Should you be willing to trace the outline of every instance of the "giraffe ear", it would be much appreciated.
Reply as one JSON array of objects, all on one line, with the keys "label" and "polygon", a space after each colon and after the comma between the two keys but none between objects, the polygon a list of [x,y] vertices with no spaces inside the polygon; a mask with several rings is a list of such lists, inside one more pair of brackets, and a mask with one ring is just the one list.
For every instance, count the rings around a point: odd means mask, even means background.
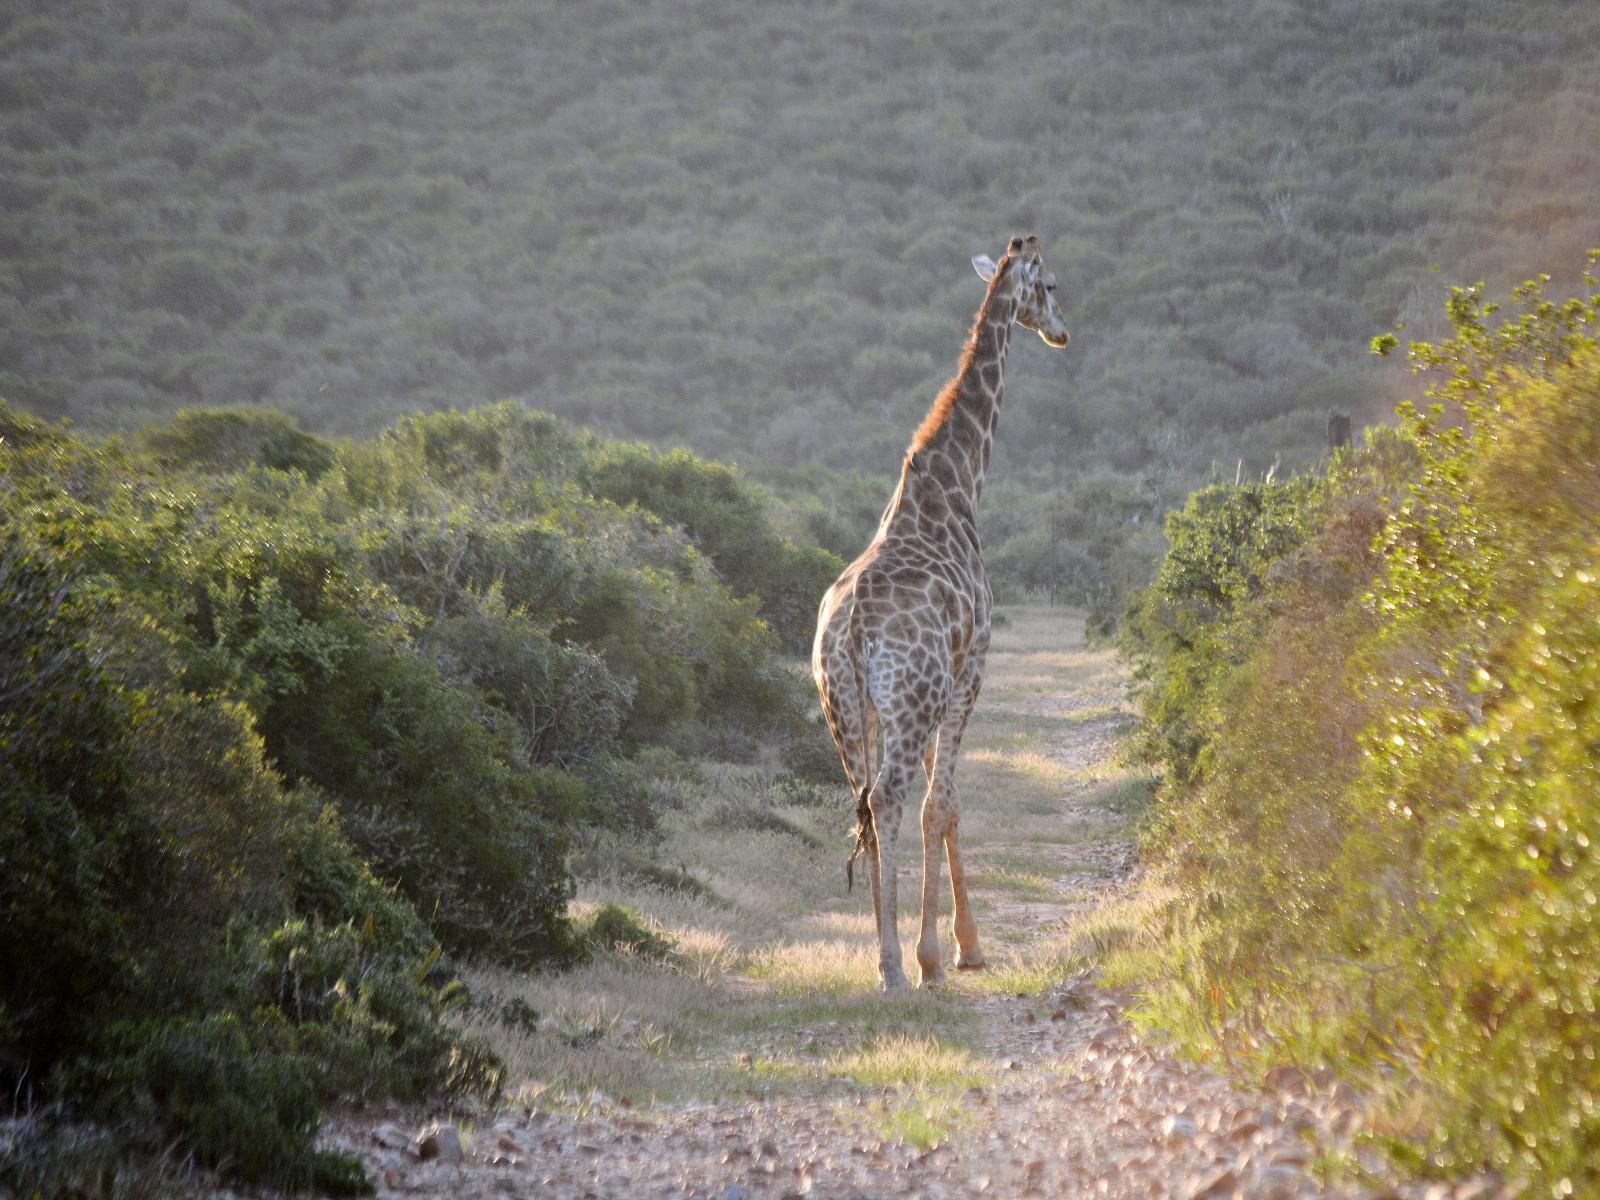
[{"label": "giraffe ear", "polygon": [[971,257],[972,264],[980,278],[987,283],[993,281],[998,269],[997,264],[987,256],[982,254]]}]

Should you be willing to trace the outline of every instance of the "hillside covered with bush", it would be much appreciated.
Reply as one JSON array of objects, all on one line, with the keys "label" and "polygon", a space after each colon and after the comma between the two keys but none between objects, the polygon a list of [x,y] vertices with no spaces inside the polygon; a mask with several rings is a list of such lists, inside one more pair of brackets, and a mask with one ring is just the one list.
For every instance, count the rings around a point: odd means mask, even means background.
[{"label": "hillside covered with bush", "polygon": [[190,405],[272,405],[316,431],[373,433],[406,413],[518,399],[596,428],[756,466],[837,554],[860,548],[913,426],[952,364],[982,291],[966,260],[1016,232],[1041,232],[1077,337],[1065,356],[1019,347],[984,521],[1001,585],[1082,600],[1138,583],[1159,549],[1158,516],[1216,473],[1300,468],[1319,456],[1329,407],[1380,420],[1398,383],[1359,352],[1371,335],[1402,320],[1425,336],[1451,275],[1509,282],[1507,268],[1564,271],[1593,241],[1592,197],[1600,191],[1600,10],[1587,1],[1305,0],[858,3],[826,7],[526,3],[521,0],[145,0],[110,7],[87,0],[20,0],[0,14],[0,391],[39,415],[119,430]]},{"label": "hillside covered with bush", "polygon": [[1168,519],[1171,548],[1122,635],[1144,672],[1145,747],[1168,771],[1147,845],[1176,889],[1160,951],[1119,968],[1146,991],[1145,1019],[1178,1034],[1191,1050],[1242,1066],[1331,1066],[1377,1100],[1376,1138],[1424,1172],[1448,1178],[1486,1168],[1540,1196],[1589,1196],[1600,1192],[1600,920],[1600,808],[1600,480],[1600,280],[1590,277],[1587,298],[1553,302],[1536,280],[1502,314],[1480,289],[1458,290],[1449,303],[1452,336],[1437,344],[1413,343],[1410,359],[1432,382],[1427,407],[1403,407],[1400,430],[1381,429],[1319,477],[1212,486]]},{"label": "hillside covered with bush", "polygon": [[[776,534],[751,486],[724,465],[603,440],[515,404],[412,418],[367,441],[330,443],[269,410],[187,410],[124,439],[95,444],[0,404],[0,991],[0,1083],[46,1115],[102,1118],[128,1144],[174,1148],[243,1181],[356,1187],[348,1165],[311,1153],[319,1103],[364,1098],[493,1097],[500,1079],[495,1056],[442,1021],[467,1002],[493,1015],[494,997],[468,997],[453,979],[459,961],[555,967],[584,956],[589,938],[568,919],[572,848],[625,834],[649,846],[655,780],[689,754],[738,761],[807,733],[805,686],[779,656],[806,643],[810,605],[841,564]],[[19,1147],[9,1133],[0,1183],[29,1195],[66,1193],[97,1177],[96,1158]]]}]

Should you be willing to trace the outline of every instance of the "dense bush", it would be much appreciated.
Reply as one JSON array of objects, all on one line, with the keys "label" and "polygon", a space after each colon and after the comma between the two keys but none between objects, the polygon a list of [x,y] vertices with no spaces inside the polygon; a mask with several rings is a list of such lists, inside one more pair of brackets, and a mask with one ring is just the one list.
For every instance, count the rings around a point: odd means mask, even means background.
[{"label": "dense bush", "polygon": [[[1340,459],[1300,506],[1303,536],[1257,557],[1255,584],[1240,591],[1228,523],[1214,520],[1178,530],[1168,582],[1201,565],[1190,592],[1229,598],[1200,613],[1198,635],[1179,639],[1145,619],[1169,600],[1158,581],[1126,635],[1151,676],[1146,710],[1172,769],[1151,844],[1192,898],[1193,936],[1181,943],[1182,970],[1151,972],[1149,1011],[1206,1048],[1250,1060],[1328,1061],[1392,1101],[1400,1136],[1422,1146],[1419,1169],[1455,1173],[1487,1167],[1547,1195],[1588,1194],[1600,1186],[1600,1088],[1594,1014],[1600,998],[1600,935],[1592,915],[1600,883],[1592,786],[1600,767],[1596,604],[1600,533],[1593,464],[1600,459],[1600,283],[1591,278],[1589,296],[1558,303],[1536,281],[1517,290],[1519,313],[1496,324],[1479,288],[1456,291],[1448,309],[1454,336],[1439,344],[1413,343],[1412,362],[1435,375],[1430,409],[1402,408],[1402,429]],[[1172,743],[1159,729],[1175,695],[1194,737]],[[1197,558],[1182,548],[1191,535],[1212,548]]]},{"label": "dense bush", "polygon": [[762,499],[732,468],[700,459],[681,450],[659,455],[641,446],[619,445],[592,457],[585,477],[593,493],[624,505],[634,504],[681,527],[714,565],[735,595],[760,597],[762,615],[778,633],[791,653],[808,653],[818,599],[843,568],[844,562],[823,548],[798,546],[773,531]]},{"label": "dense bush", "polygon": [[[443,952],[527,965],[562,965],[619,943],[649,955],[670,949],[614,912],[580,929],[567,918],[569,845],[623,832],[647,835],[673,787],[692,786],[696,768],[658,743],[749,751],[752,737],[798,726],[799,682],[780,663],[759,593],[735,597],[678,520],[584,492],[579,481],[614,449],[517,405],[415,418],[373,442],[338,446],[307,435],[275,412],[186,412],[125,442],[94,445],[0,404],[0,862],[0,1085],[36,1080],[57,1111],[113,1121],[150,1149],[169,1142],[233,1178],[283,1187],[356,1188],[360,1173],[312,1151],[318,1105],[343,1098],[493,1097],[500,1069],[486,1049],[453,1033],[446,1013],[469,1000],[440,963]],[[783,547],[755,493],[738,491],[752,539]],[[20,1154],[11,1186],[49,1190]],[[733,478],[717,465],[686,459],[690,477]]]},{"label": "dense bush", "polygon": [[[8,767],[0,783],[0,861],[0,1076],[12,1087],[26,1080],[130,1131],[152,1149],[172,1142],[234,1177],[291,1186],[356,1187],[360,1169],[312,1152],[318,1102],[371,1090],[412,1097],[485,1087],[486,1066],[470,1081],[451,1077],[463,1050],[441,1018],[433,987],[412,979],[432,939],[414,912],[379,883],[307,797],[285,791],[266,763],[242,705],[185,692],[170,643],[150,631],[150,617],[86,570],[79,551],[43,543],[8,515],[0,540],[0,753]],[[353,1005],[384,995],[382,1013],[309,1012],[289,1006],[262,966],[286,932],[309,922],[333,935],[364,940],[364,958],[316,987],[351,992]],[[403,1031],[409,1074],[379,1068],[377,1030]],[[314,1066],[334,1054],[351,1067],[320,1079]]]},{"label": "dense bush", "polygon": [[513,742],[485,725],[482,704],[469,690],[452,685],[413,653],[368,646],[352,651],[322,687],[268,707],[260,722],[274,764],[290,779],[307,781],[338,798],[350,838],[381,877],[394,880],[451,950],[523,962],[561,959],[567,952],[564,912],[568,891],[563,830],[580,814],[584,791],[580,781],[523,763]]},{"label": "dense bush", "polygon": [[669,960],[677,949],[675,940],[648,927],[632,909],[612,903],[605,903],[592,913],[582,931],[583,940],[591,953],[626,953],[649,959]]}]

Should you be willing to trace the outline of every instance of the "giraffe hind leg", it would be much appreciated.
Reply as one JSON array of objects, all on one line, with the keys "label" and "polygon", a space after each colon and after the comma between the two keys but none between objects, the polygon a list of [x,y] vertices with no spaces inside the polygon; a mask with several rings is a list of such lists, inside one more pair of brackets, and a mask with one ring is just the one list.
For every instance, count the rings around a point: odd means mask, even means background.
[{"label": "giraffe hind leg", "polygon": [[[879,869],[883,891],[880,927],[880,972],[885,990],[895,990],[908,986],[903,967],[897,924],[897,893],[894,857],[896,836],[902,812],[907,805],[920,768],[924,767],[928,745],[937,734],[936,715],[943,706],[938,696],[919,696],[915,707],[903,703],[897,712],[878,705],[882,721],[882,766],[870,796],[877,841]],[[936,938],[931,967],[926,954],[926,922],[918,943],[918,959],[924,983],[938,974]],[[924,873],[921,911],[925,919],[928,880],[926,836],[924,840]],[[933,887],[938,888],[938,870],[936,865],[932,875]]]}]

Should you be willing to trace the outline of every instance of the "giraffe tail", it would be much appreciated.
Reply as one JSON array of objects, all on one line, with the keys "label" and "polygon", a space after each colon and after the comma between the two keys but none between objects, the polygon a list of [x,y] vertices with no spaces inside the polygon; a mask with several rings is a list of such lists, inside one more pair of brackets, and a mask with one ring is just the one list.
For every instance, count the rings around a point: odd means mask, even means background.
[{"label": "giraffe tail", "polygon": [[876,840],[869,800],[870,788],[863,785],[859,790],[857,798],[857,824],[855,832],[855,844],[846,862],[847,882],[847,893],[853,891],[853,872],[855,861],[864,854],[875,853]]},{"label": "giraffe tail", "polygon": [[856,793],[856,823],[854,845],[846,863],[847,893],[853,892],[853,871],[856,860],[864,854],[876,854],[876,833],[869,801],[872,784],[872,764],[874,756],[871,713],[871,701],[865,667],[869,648],[862,625],[862,616],[859,606],[852,606],[849,625],[849,635],[853,648],[851,660],[858,703],[856,708],[861,720],[860,754],[855,762],[851,762],[848,755],[843,754],[845,771]]}]

